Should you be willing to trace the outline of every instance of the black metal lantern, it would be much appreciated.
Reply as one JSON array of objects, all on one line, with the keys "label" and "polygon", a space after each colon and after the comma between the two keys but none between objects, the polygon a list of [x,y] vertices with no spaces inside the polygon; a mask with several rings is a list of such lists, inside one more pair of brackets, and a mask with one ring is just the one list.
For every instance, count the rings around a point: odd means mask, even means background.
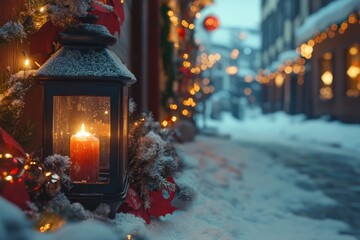
[{"label": "black metal lantern", "polygon": [[65,193],[70,200],[82,203],[87,208],[94,209],[101,203],[110,204],[112,216],[125,197],[128,185],[127,166],[128,104],[129,106],[128,89],[136,80],[134,76],[122,63],[119,59],[107,46],[116,42],[115,38],[110,34],[104,26],[93,24],[81,24],[70,28],[59,34],[59,40],[63,47],[58,51],[38,70],[35,78],[43,86],[44,96],[44,149],[45,155],[59,154],[69,156],[71,161],[70,175],[73,187]]}]

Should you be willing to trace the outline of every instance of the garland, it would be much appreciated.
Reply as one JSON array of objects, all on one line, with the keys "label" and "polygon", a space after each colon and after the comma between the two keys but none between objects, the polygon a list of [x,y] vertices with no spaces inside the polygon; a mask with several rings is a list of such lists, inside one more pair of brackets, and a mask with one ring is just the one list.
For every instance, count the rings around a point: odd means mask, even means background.
[{"label": "garland", "polygon": [[[16,21],[10,21],[4,24],[0,29],[0,45],[7,44],[17,40],[23,40],[38,30],[49,20],[50,20],[53,25],[57,27],[64,28],[71,26],[79,22],[82,17],[85,17],[90,9],[99,9],[103,12],[120,12],[119,17],[122,22],[124,19],[123,13],[117,9],[116,10],[111,6],[104,3],[98,0],[74,0],[70,1],[66,0],[33,0],[28,4],[26,4],[26,10],[20,13],[20,18]],[[119,4],[117,4],[117,8],[119,8]]]},{"label": "garland", "polygon": [[21,125],[20,124],[20,116],[22,112],[24,105],[24,97],[25,95],[32,85],[31,75],[35,72],[32,70],[22,70],[15,74],[11,75],[9,74],[10,70],[8,68],[3,81],[3,84],[0,84],[0,126],[22,144],[25,144],[31,140],[32,132],[34,127],[32,122],[28,121]]}]

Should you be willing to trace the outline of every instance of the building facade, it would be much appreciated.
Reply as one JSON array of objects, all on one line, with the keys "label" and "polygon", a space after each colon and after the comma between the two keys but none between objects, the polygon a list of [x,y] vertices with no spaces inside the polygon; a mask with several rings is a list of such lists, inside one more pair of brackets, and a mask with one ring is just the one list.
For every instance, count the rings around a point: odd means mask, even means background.
[{"label": "building facade", "polygon": [[359,15],[360,3],[355,0],[330,1],[326,0],[318,0],[314,1],[304,0],[300,1],[264,0],[262,4],[262,22],[261,27],[263,32],[262,41],[262,70],[259,76],[263,84],[263,103],[262,107],[264,112],[285,111],[292,114],[303,113],[310,117],[317,117],[328,114],[331,118],[349,122],[360,122],[360,112],[356,110],[359,106],[359,58],[358,54],[359,40],[357,36],[360,30],[359,25]]}]

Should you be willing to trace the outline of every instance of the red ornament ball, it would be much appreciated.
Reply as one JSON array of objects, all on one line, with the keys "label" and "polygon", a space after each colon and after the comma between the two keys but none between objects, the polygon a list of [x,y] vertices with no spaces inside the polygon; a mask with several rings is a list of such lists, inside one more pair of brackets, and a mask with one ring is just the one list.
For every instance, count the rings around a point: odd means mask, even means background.
[{"label": "red ornament ball", "polygon": [[28,191],[36,191],[40,189],[44,183],[46,179],[45,173],[44,172],[44,168],[43,164],[39,162],[34,160],[30,160],[30,161],[26,163],[24,167],[25,171],[24,176],[25,183]]},{"label": "red ornament ball", "polygon": [[206,30],[210,32],[210,31],[214,31],[215,30],[219,27],[220,23],[217,17],[216,17],[212,15],[208,16],[204,19],[203,24],[203,25],[205,29]]},{"label": "red ornament ball", "polygon": [[185,28],[181,27],[179,27],[178,30],[178,35],[181,39],[185,38],[186,33]]}]

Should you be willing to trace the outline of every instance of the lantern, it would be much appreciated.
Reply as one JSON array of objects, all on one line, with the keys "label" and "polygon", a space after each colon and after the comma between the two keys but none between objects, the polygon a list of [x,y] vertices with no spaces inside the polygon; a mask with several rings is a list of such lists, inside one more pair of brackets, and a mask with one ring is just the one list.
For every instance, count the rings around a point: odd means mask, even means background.
[{"label": "lantern", "polygon": [[128,185],[127,165],[128,161],[127,157],[128,115],[128,89],[136,81],[134,76],[107,46],[113,44],[117,41],[107,30],[104,26],[86,23],[72,27],[59,34],[59,40],[63,47],[54,54],[37,72],[35,78],[42,87],[44,96],[44,151],[46,156],[56,154],[70,156],[71,165],[69,174],[73,185],[70,190],[66,190],[66,194],[71,201],[80,202],[87,208],[94,209],[101,203],[106,203],[110,205],[111,211],[110,215],[114,216],[115,212],[126,196]]},{"label": "lantern", "polygon": [[212,15],[208,16],[204,19],[203,24],[204,28],[209,32],[216,30],[219,26],[220,22],[219,22],[218,18]]}]

